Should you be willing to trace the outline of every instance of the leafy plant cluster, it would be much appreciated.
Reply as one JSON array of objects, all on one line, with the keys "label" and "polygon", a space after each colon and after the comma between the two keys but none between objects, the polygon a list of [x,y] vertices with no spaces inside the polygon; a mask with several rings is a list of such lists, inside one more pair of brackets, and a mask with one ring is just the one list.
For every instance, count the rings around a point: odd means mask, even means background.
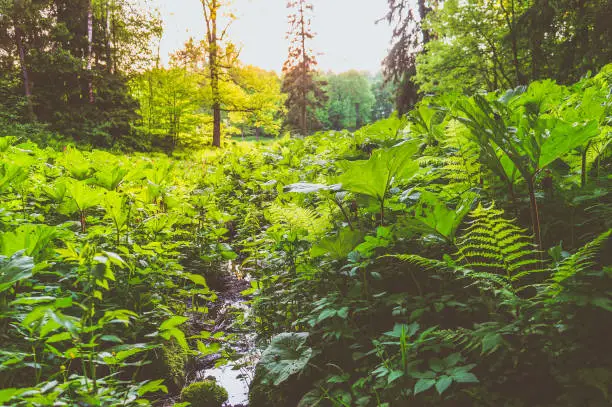
[{"label": "leafy plant cluster", "polygon": [[20,406],[69,405],[148,405],[168,390],[176,394],[185,383],[190,359],[218,353],[222,361],[232,356],[222,345],[232,337],[209,329],[208,308],[217,295],[210,287],[230,261],[252,277],[253,315],[245,324],[256,332],[264,348],[251,390],[251,406],[399,406],[409,403],[425,406],[558,406],[608,406],[612,373],[607,340],[611,332],[606,322],[612,313],[610,200],[611,66],[569,87],[542,80],[507,92],[426,99],[404,118],[394,116],[357,130],[323,132],[304,139],[283,138],[266,147],[241,143],[223,151],[197,153],[179,162],[160,156],[116,156],[105,152],[43,149],[12,137],[0,138],[0,404]]},{"label": "leafy plant cluster", "polygon": [[21,406],[96,405],[117,406],[148,405],[169,391],[176,394],[185,383],[190,360],[211,354],[230,355],[221,348],[227,338],[224,333],[198,329],[194,321],[207,322],[209,304],[216,299],[204,276],[218,269],[219,260],[236,256],[227,243],[222,214],[213,211],[198,186],[206,168],[206,157],[176,163],[163,156],[141,157],[117,156],[102,151],[84,152],[67,147],[62,152],[22,142],[13,137],[0,138],[0,344],[0,405]]},{"label": "leafy plant cluster", "polygon": [[566,87],[546,80],[506,92],[424,99],[405,119],[392,117],[354,132],[324,132],[305,139],[283,139],[268,149],[226,154],[208,179],[219,205],[234,214],[235,244],[245,269],[257,279],[253,282],[255,326],[260,337],[272,339],[258,367],[251,395],[252,405],[348,406],[457,405],[557,406],[608,405],[612,372],[606,342],[611,330],[605,322],[612,311],[609,171],[610,153],[611,82],[609,65],[594,77]]}]

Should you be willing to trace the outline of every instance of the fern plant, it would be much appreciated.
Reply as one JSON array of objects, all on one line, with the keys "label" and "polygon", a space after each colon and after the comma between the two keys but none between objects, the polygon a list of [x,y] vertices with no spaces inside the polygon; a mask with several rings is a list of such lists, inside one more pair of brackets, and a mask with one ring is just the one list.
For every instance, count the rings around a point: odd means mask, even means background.
[{"label": "fern plant", "polygon": [[458,240],[457,245],[458,249],[457,260],[473,270],[501,275],[511,282],[515,281],[537,270],[540,262],[537,257],[535,248],[525,230],[517,226],[514,222],[503,217],[503,210],[495,209],[494,204],[486,208],[480,203],[477,208],[470,213],[471,221],[465,232]]},{"label": "fern plant", "polygon": [[580,274],[591,270],[599,261],[598,256],[611,244],[612,230],[609,230],[581,248],[574,254],[568,257],[557,265],[552,271],[551,282],[546,292],[550,297],[555,297],[561,293],[565,288],[570,280]]}]

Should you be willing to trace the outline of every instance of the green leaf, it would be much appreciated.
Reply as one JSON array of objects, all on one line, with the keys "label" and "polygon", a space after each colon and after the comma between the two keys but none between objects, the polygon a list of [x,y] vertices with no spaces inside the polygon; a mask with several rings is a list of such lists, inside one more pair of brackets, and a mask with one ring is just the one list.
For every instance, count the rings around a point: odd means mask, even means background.
[{"label": "green leaf", "polygon": [[34,258],[39,262],[45,253],[52,245],[51,243],[58,233],[56,228],[51,226],[26,224],[19,227],[12,232],[4,233],[0,235],[0,253],[6,256],[10,256],[18,252],[23,250],[26,255]]},{"label": "green leaf", "polygon": [[414,393],[415,397],[418,394],[428,390],[433,387],[436,383],[436,379],[421,379],[415,384],[414,389]]},{"label": "green leaf", "polygon": [[348,229],[342,229],[337,236],[324,238],[317,243],[313,245],[310,253],[312,257],[328,256],[335,260],[340,260],[345,259],[348,255],[363,239],[363,233],[360,231],[355,231]]},{"label": "green leaf", "polygon": [[179,316],[174,316],[161,323],[159,330],[160,329],[162,331],[166,330],[170,330],[185,323],[188,319],[187,317]]},{"label": "green leaf", "polygon": [[6,403],[10,401],[13,397],[18,395],[25,391],[27,391],[27,389],[8,388],[6,389],[0,389],[0,403]]},{"label": "green leaf", "polygon": [[548,123],[549,129],[551,134],[542,145],[539,161],[539,167],[543,168],[564,155],[576,148],[587,143],[591,139],[599,134],[599,127],[596,120],[591,120],[586,124],[570,123],[560,120],[555,120]]},{"label": "green leaf", "polygon": [[51,336],[44,342],[49,343],[54,343],[72,339],[72,335],[68,332],[63,332]]},{"label": "green leaf", "polygon": [[162,331],[160,334],[164,339],[169,340],[175,338],[178,343],[184,350],[188,350],[189,346],[185,336],[184,332],[177,328],[170,328]]},{"label": "green leaf", "polygon": [[405,181],[416,174],[419,169],[419,164],[413,157],[416,153],[418,149],[416,143],[405,143],[398,146],[384,150],[376,150],[368,161],[364,161],[346,162],[344,165],[345,173],[338,179],[344,189],[351,192],[362,194],[375,198],[380,202],[383,201],[392,183],[397,182]]},{"label": "green leaf", "polygon": [[208,287],[205,277],[201,275],[188,273],[181,275],[195,284],[198,285],[205,287]]},{"label": "green leaf", "polygon": [[102,341],[106,342],[119,343],[123,343],[123,340],[118,337],[115,335],[104,335],[99,339]]},{"label": "green leaf", "polygon": [[18,298],[18,299],[11,302],[10,305],[35,305],[44,303],[48,303],[56,300],[56,298],[51,296],[43,296],[39,297],[26,297]]},{"label": "green leaf", "polygon": [[493,351],[501,345],[503,339],[501,335],[497,333],[490,333],[485,336],[482,341],[482,350],[481,354],[485,354]]},{"label": "green leaf", "polygon": [[437,381],[435,385],[437,392],[441,395],[445,392],[452,383],[453,379],[446,375],[442,375]]},{"label": "green leaf", "polygon": [[137,392],[139,396],[143,396],[146,394],[159,392],[160,391],[167,394],[169,389],[163,384],[164,380],[162,379],[160,380],[156,380],[148,382],[144,382],[139,388]]},{"label": "green leaf", "polygon": [[221,347],[221,344],[217,342],[212,343],[208,345],[206,345],[200,341],[197,341],[197,348],[200,353],[199,357],[204,357],[208,355],[214,354],[220,351]]},{"label": "green leaf", "polygon": [[464,218],[470,210],[474,199],[473,195],[468,193],[456,209],[449,209],[444,201],[440,200],[437,195],[426,191],[421,193],[420,201],[415,210],[415,219],[421,223],[426,229],[438,234],[451,243],[454,240],[456,232]]},{"label": "green leaf", "polygon": [[479,381],[476,376],[472,373],[471,372],[461,371],[462,372],[457,372],[452,375],[452,379],[457,382],[460,383],[478,383]]},{"label": "green leaf", "polygon": [[433,358],[428,361],[428,362],[430,369],[435,372],[440,372],[444,369],[445,365],[443,361],[438,358]]},{"label": "green leaf", "polygon": [[17,282],[31,277],[34,266],[33,258],[25,256],[23,250],[14,254],[12,257],[8,258],[4,256],[0,256],[0,293],[5,291],[12,287]]},{"label": "green leaf", "polygon": [[388,384],[390,384],[401,377],[402,377],[406,374],[402,371],[398,370],[394,370],[390,372],[390,373],[387,380]]},{"label": "green leaf", "polygon": [[269,383],[273,383],[276,387],[286,381],[290,376],[302,372],[307,366],[313,354],[313,350],[305,345],[308,335],[307,333],[283,333],[274,337],[268,347],[264,352],[261,359],[260,364],[265,373],[264,382]]}]

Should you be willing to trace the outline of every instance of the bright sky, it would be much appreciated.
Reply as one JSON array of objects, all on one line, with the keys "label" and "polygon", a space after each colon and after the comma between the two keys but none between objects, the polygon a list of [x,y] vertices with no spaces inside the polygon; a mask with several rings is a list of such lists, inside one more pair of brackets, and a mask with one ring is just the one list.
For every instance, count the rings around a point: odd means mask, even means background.
[{"label": "bright sky", "polygon": [[[353,69],[375,72],[379,71],[381,62],[386,54],[391,36],[391,28],[384,22],[375,25],[376,20],[386,15],[387,0],[313,0],[314,6],[313,27],[317,35],[311,46],[318,54],[319,68],[325,71],[329,70],[341,72]],[[244,63],[279,72],[286,57],[288,44],[285,38],[288,27],[286,0],[234,0],[232,10],[238,18],[232,25],[229,31],[230,40],[242,46],[241,59]],[[192,36],[197,39],[204,38],[204,27],[202,7],[200,0],[153,0],[154,4],[160,8],[165,29],[161,45],[162,61],[168,61],[167,55],[181,48],[185,41]]]}]

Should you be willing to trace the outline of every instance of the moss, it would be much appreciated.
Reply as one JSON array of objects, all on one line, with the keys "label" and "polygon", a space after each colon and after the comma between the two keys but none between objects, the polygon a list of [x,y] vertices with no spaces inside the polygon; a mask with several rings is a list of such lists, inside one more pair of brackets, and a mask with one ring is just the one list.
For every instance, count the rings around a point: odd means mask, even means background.
[{"label": "moss", "polygon": [[183,401],[191,403],[191,407],[221,407],[226,400],[228,400],[228,394],[225,389],[212,380],[205,380],[205,381],[193,383],[182,390],[181,395],[182,402]]},{"label": "moss", "polygon": [[162,359],[165,366],[166,379],[172,381],[176,386],[181,387],[185,382],[185,366],[188,361],[188,353],[178,344],[174,340],[163,346],[162,351]]},{"label": "moss", "polygon": [[189,360],[189,353],[181,347],[176,341],[171,341],[164,344],[161,349],[156,350],[152,357],[152,364],[143,368],[138,379],[145,380],[164,379],[164,383],[171,392],[177,392],[185,385],[186,377],[186,365]]}]

